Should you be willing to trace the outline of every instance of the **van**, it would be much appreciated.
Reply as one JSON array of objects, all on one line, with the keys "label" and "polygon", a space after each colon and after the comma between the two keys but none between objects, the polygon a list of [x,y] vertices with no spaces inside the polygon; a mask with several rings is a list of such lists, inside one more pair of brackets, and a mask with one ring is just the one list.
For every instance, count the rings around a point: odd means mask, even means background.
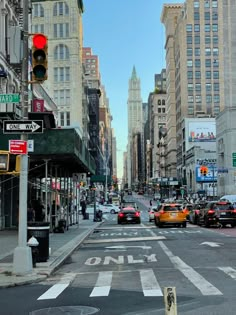
[{"label": "van", "polygon": [[236,204],[236,195],[225,195],[221,197],[220,200],[225,201],[226,200],[232,203],[232,204]]}]

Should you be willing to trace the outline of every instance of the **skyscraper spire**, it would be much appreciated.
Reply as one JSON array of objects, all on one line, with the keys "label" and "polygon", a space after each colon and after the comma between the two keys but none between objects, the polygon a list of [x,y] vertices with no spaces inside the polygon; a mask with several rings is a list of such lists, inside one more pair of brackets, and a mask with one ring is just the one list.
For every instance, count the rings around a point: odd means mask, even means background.
[{"label": "skyscraper spire", "polygon": [[138,79],[137,78],[136,70],[135,66],[133,66],[132,75],[131,79],[134,80]]}]

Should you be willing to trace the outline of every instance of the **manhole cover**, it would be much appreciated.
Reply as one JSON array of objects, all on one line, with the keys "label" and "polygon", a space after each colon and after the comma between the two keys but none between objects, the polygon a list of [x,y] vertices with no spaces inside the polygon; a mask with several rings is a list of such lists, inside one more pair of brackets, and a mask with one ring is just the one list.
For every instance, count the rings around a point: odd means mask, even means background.
[{"label": "manhole cover", "polygon": [[83,306],[61,306],[59,307],[46,308],[44,309],[36,310],[32,312],[30,312],[30,315],[88,315],[97,313],[99,310],[99,309],[91,307]]}]

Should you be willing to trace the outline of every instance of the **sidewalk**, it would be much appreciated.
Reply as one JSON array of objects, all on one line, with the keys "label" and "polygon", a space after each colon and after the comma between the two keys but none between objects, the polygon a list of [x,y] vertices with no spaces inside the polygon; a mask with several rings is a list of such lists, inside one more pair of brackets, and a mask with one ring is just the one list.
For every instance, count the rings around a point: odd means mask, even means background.
[{"label": "sidewalk", "polygon": [[103,223],[101,222],[93,222],[92,218],[88,220],[82,220],[81,216],[80,216],[78,225],[69,226],[69,230],[64,233],[50,233],[49,238],[50,256],[47,262],[40,263],[36,263],[36,268],[33,268],[31,275],[17,276],[12,274],[13,260],[13,253],[18,241],[18,232],[14,230],[6,230],[0,231],[0,287],[9,287],[19,285],[27,284],[40,281],[46,278],[54,272],[83,241],[97,227]]}]

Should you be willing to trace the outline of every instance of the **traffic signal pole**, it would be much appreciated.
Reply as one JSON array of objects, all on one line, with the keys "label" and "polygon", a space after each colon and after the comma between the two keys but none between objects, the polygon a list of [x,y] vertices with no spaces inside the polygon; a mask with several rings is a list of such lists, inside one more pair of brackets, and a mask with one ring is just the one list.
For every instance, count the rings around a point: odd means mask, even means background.
[{"label": "traffic signal pole", "polygon": [[[15,248],[13,256],[13,273],[20,275],[29,274],[32,270],[32,257],[31,250],[29,246],[27,246],[27,216],[28,174],[28,155],[24,153],[21,157],[20,185],[19,192],[19,212],[18,216],[19,220],[18,229],[18,246]],[[28,120],[28,62],[29,58],[28,31],[28,22],[29,0],[24,0],[23,3],[23,58],[22,62],[21,85],[21,103],[23,115],[23,120]],[[27,134],[21,134],[21,140],[28,140]]]}]

